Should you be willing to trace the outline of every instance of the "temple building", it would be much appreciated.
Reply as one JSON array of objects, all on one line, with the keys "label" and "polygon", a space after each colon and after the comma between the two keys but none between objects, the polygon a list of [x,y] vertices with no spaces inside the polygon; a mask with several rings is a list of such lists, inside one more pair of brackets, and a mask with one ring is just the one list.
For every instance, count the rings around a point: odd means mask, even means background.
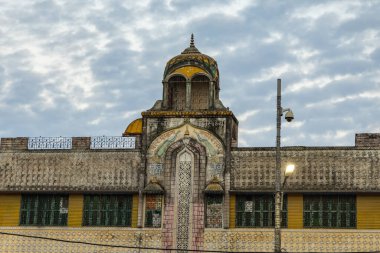
[{"label": "temple building", "polygon": [[[271,252],[274,248],[275,147],[238,147],[238,121],[231,110],[224,106],[219,96],[220,82],[217,61],[197,49],[192,38],[189,47],[168,61],[164,70],[162,84],[162,98],[127,126],[121,136],[65,137],[31,137],[1,138],[0,151],[0,252],[181,252],[206,250],[228,252]],[[283,252],[357,252],[380,251],[380,133],[361,133],[356,135],[355,146],[313,147],[285,147],[281,148],[282,168],[289,162],[295,163],[296,170],[287,180],[283,190],[281,234]]]}]

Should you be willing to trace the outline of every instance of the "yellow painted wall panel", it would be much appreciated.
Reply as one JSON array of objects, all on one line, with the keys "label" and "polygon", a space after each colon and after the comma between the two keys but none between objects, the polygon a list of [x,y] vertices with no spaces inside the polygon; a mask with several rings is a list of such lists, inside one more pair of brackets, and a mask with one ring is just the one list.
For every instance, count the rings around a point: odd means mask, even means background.
[{"label": "yellow painted wall panel", "polygon": [[358,194],[357,197],[357,228],[360,229],[380,229],[380,195],[376,194],[377,195],[371,194]]},{"label": "yellow painted wall panel", "polygon": [[137,228],[138,218],[138,210],[139,196],[138,194],[134,194],[133,196],[132,205],[132,218],[131,227],[136,228]]},{"label": "yellow painted wall panel", "polygon": [[303,228],[303,195],[301,194],[288,194],[288,228],[293,229],[299,229]]},{"label": "yellow painted wall panel", "polygon": [[232,194],[230,196],[230,206],[229,215],[230,213],[229,217],[230,217],[229,223],[229,227],[231,228],[235,228],[236,209],[236,195]]},{"label": "yellow painted wall panel", "polygon": [[0,194],[0,226],[18,226],[19,224],[20,209],[21,203],[21,195],[19,194]]},{"label": "yellow painted wall panel", "polygon": [[83,198],[84,200],[83,195],[79,194],[70,194],[69,197],[68,216],[68,226],[71,227],[78,227],[82,226],[83,204],[84,206]]},{"label": "yellow painted wall panel", "polygon": [[172,73],[178,73],[183,75],[190,79],[191,78],[192,78],[194,74],[201,73],[207,73],[204,70],[198,67],[192,66],[185,66],[187,67],[183,67],[179,68]]}]

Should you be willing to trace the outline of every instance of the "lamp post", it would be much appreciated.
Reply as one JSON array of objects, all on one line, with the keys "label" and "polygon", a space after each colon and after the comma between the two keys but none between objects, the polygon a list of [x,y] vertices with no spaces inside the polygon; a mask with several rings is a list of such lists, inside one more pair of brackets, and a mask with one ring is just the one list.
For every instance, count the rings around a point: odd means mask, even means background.
[{"label": "lamp post", "polygon": [[281,212],[282,200],[281,179],[281,154],[280,150],[281,142],[281,118],[284,112],[286,112],[285,119],[289,122],[293,120],[294,118],[293,112],[289,109],[283,109],[281,106],[281,79],[277,79],[277,112],[276,116],[277,124],[276,147],[276,157],[275,180],[275,223],[274,240],[275,238],[274,247],[274,252],[281,252]]}]

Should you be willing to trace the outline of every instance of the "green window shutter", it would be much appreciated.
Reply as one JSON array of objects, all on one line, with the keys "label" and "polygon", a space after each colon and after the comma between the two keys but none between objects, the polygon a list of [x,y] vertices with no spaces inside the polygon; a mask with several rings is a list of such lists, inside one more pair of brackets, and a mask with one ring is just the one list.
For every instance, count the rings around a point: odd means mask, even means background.
[{"label": "green window shutter", "polygon": [[120,226],[131,227],[132,200],[132,195],[119,195],[115,194],[113,195],[85,195],[84,198],[83,221],[83,226]]},{"label": "green window shutter", "polygon": [[[244,195],[236,195],[236,227],[274,227],[275,219],[275,200],[273,194],[249,194]],[[281,225],[283,227],[287,227],[287,195],[284,195],[283,200],[282,220]]]},{"label": "green window shutter", "polygon": [[160,195],[148,194],[145,198],[145,227],[150,227],[159,228],[161,227],[162,211],[162,196]]},{"label": "green window shutter", "polygon": [[304,196],[304,227],[309,228],[356,228],[356,195],[340,194],[329,195],[327,194],[308,194]]},{"label": "green window shutter", "polygon": [[23,194],[22,197],[21,204],[20,225],[43,226],[67,226],[68,208],[68,195],[36,194]]}]

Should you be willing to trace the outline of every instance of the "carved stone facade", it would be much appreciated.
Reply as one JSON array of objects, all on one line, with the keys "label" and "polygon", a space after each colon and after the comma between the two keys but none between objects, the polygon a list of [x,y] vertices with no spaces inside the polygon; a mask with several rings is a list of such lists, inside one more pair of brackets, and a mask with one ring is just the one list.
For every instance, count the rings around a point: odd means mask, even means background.
[{"label": "carved stone facade", "polygon": [[[342,147],[322,147],[316,148],[296,147],[294,148],[283,148],[282,155],[282,161],[284,165],[290,162],[294,163],[297,168],[292,176],[288,178],[286,190],[296,192],[361,192],[380,192],[380,149],[376,148]],[[231,190],[251,190],[270,191],[273,189],[275,180],[275,150],[272,148],[237,148],[232,151],[231,176],[232,180],[231,185]]]},{"label": "carved stone facade", "polygon": [[[163,97],[150,109],[142,113],[142,118],[132,122],[123,133],[123,137],[13,138],[2,138],[0,145],[0,233],[0,252],[138,252],[138,247],[148,247],[150,252],[174,251],[179,252],[207,250],[250,252],[254,251],[267,252],[273,251],[274,230],[271,226],[275,173],[275,148],[238,148],[238,121],[232,112],[222,104],[219,98],[220,85],[217,64],[214,59],[199,52],[193,42],[182,53],[168,61],[163,78]],[[282,248],[289,252],[319,252],[380,251],[380,134],[356,134],[356,146],[346,147],[284,147],[281,152],[283,165],[291,161],[297,168],[284,187],[284,201],[283,219],[285,226],[282,230]],[[20,221],[21,211],[29,217],[34,215],[35,208],[28,199],[31,194],[35,200],[42,194],[48,196],[60,195],[66,202],[55,211],[67,215],[67,225],[58,227],[38,226],[34,224],[24,224]],[[306,209],[310,196],[317,198],[324,199],[334,195],[334,201],[318,202],[315,210]],[[131,227],[97,227],[92,224],[120,224],[118,218]],[[343,199],[349,195],[352,202],[334,203],[335,199]],[[339,220],[340,222],[324,222],[324,219]],[[349,227],[343,227],[346,221],[351,222]],[[123,206],[123,213],[118,209],[118,205]],[[87,223],[82,222],[88,216]],[[140,252],[148,252],[146,248]]]},{"label": "carved stone facade", "polygon": [[141,158],[140,151],[134,151],[123,152],[113,151],[91,152],[39,151],[17,152],[0,152],[0,191],[74,191],[98,191],[102,192],[113,191],[123,191],[138,192],[138,172],[141,165]]}]

